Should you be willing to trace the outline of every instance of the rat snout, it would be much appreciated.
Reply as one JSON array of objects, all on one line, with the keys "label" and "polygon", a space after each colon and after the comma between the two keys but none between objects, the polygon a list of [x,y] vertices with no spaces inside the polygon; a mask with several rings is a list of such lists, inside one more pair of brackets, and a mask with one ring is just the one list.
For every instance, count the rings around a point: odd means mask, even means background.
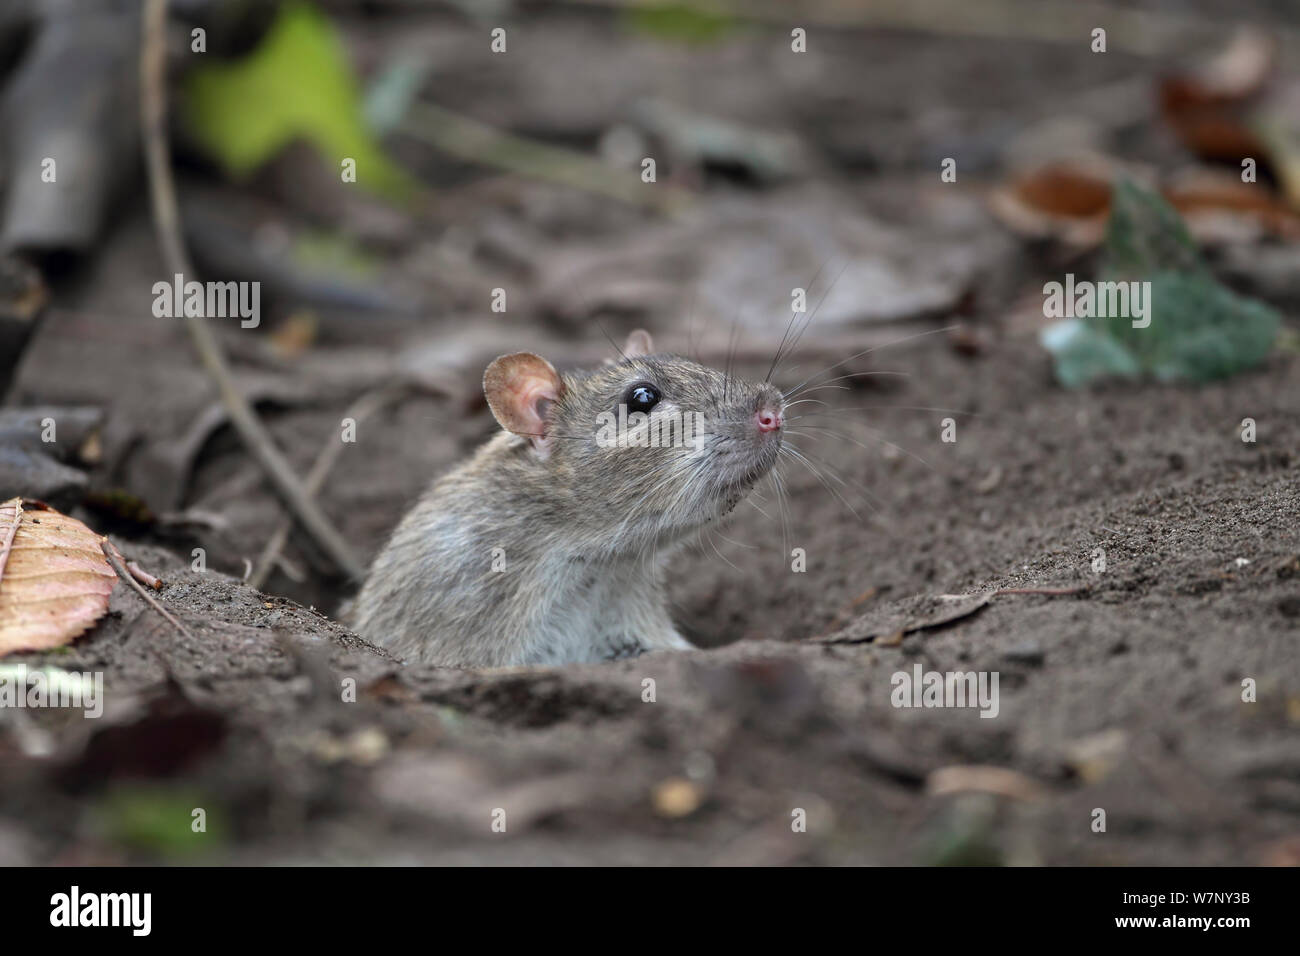
[{"label": "rat snout", "polygon": [[775,404],[763,403],[755,413],[754,418],[759,433],[769,433],[779,431],[783,425],[783,415],[782,408]]}]

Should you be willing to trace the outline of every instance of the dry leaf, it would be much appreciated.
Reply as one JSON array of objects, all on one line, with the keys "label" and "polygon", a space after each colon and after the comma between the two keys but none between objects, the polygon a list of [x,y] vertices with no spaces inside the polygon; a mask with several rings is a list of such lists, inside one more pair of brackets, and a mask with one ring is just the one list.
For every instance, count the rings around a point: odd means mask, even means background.
[{"label": "dry leaf", "polygon": [[935,796],[969,792],[980,792],[1027,801],[1038,801],[1046,795],[1043,786],[1031,778],[1012,769],[992,766],[972,765],[941,767],[932,772],[927,779],[927,791]]},{"label": "dry leaf", "polygon": [[1161,85],[1161,105],[1176,112],[1199,108],[1239,104],[1259,94],[1273,74],[1277,57],[1277,43],[1272,36],[1256,28],[1246,27],[1237,31],[1229,45],[1197,71],[1169,76]]},{"label": "dry leaf", "polygon": [[1165,197],[1183,217],[1194,237],[1203,241],[1215,239],[1222,235],[1231,237],[1243,234],[1243,227],[1290,240],[1300,239],[1300,217],[1288,207],[1271,188],[1261,183],[1243,183],[1236,174],[1216,170],[1192,169],[1173,177],[1162,190]]},{"label": "dry leaf", "polygon": [[1010,230],[1030,239],[1050,239],[1081,249],[1101,244],[1109,219],[1111,194],[1115,181],[1127,177],[1156,189],[1187,219],[1188,227],[1199,241],[1251,241],[1264,234],[1291,240],[1300,236],[1300,218],[1264,183],[1243,183],[1236,174],[1200,166],[1159,178],[1151,170],[1136,166],[1126,166],[1100,156],[1083,161],[1058,161],[1022,172],[997,188],[990,197],[990,209]]},{"label": "dry leaf", "polygon": [[977,593],[958,595],[920,595],[902,609],[883,609],[877,613],[863,615],[840,631],[814,639],[817,643],[839,644],[875,641],[883,646],[895,646],[902,641],[899,636],[919,631],[939,628],[976,613],[991,602],[998,593],[994,588]]},{"label": "dry leaf", "polygon": [[1009,228],[1020,235],[1040,239],[1056,239],[1075,246],[1088,247],[1101,243],[1109,213],[1111,190],[1117,171],[1107,161],[1090,160],[1086,162],[1056,162],[1031,171],[998,188],[990,197],[990,210]]},{"label": "dry leaf", "polygon": [[101,537],[83,524],[35,500],[15,498],[0,504],[0,656],[19,650],[40,650],[64,645],[88,629],[107,611],[110,594],[118,578],[100,550]]},{"label": "dry leaf", "polygon": [[1247,109],[1264,89],[1275,69],[1277,45],[1273,37],[1257,29],[1245,28],[1237,33],[1228,47],[1197,72],[1167,77],[1160,86],[1160,102],[1163,115],[1188,148],[1204,158],[1238,163],[1244,156],[1260,156],[1264,151],[1250,124]]}]

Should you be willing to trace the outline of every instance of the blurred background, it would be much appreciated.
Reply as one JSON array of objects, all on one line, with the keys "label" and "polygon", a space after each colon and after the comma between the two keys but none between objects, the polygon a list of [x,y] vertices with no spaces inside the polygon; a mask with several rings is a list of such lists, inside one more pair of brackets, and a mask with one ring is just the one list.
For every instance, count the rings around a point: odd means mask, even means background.
[{"label": "blurred background", "polygon": [[[689,860],[859,862],[1260,862],[1294,859],[1295,765],[1277,759],[1300,714],[1294,651],[1280,636],[1295,626],[1297,310],[1300,296],[1300,11],[1282,0],[853,0],[670,2],[655,0],[171,0],[163,36],[165,133],[190,281],[259,283],[257,315],[204,318],[241,394],[338,539],[332,543],[294,520],[197,350],[194,332],[154,287],[174,281],[141,152],[142,4],[128,0],[0,0],[0,497],[39,497],[130,544],[158,575],[218,571],[222,582],[169,590],[173,606],[218,635],[170,661],[226,681],[223,706],[251,715],[268,689],[248,673],[287,666],[265,636],[288,606],[333,613],[388,532],[425,485],[495,432],[479,383],[494,355],[529,348],[566,370],[601,363],[632,328],[649,328],[660,348],[762,377],[792,321],[813,318],[775,380],[825,388],[802,425],[810,467],[789,473],[787,498],[765,486],[732,524],[671,564],[670,587],[683,631],[703,647],[833,639],[779,663],[681,677],[699,692],[684,717],[632,721],[607,681],[375,683],[377,697],[527,728],[619,725],[604,749],[556,742],[550,763],[593,771],[636,759],[635,794],[601,798],[615,841],[544,831],[530,852],[541,862],[562,843],[575,860]],[[484,767],[418,765],[376,782],[339,765],[372,766],[351,728],[294,796],[275,745],[227,775],[246,824],[220,853],[250,861],[401,856],[389,811],[455,831],[461,818],[419,804],[428,787],[473,805]],[[926,662],[1006,667],[1006,721],[915,720],[888,707],[888,675],[935,619],[924,597],[986,587],[1101,588],[1095,602],[1034,600],[927,639]],[[988,804],[911,803],[936,768],[1003,762],[1064,787],[1113,785],[1115,804],[1169,811],[1119,850],[1057,824],[1098,798],[1073,790],[1046,809],[1021,777]],[[1067,278],[1152,281],[1157,321],[1144,336],[1120,323],[1063,324],[1045,308],[1044,284]],[[162,675],[145,647],[159,635],[128,599],[74,654],[144,685]],[[85,822],[66,840],[11,838],[13,859],[127,860],[177,851],[151,831],[120,840]],[[836,804],[839,822],[792,859],[760,822],[789,787]],[[323,837],[309,821],[344,779],[364,795],[340,819],[381,807],[393,848],[363,828]],[[1249,727],[1231,710],[1243,653],[1279,693]],[[529,793],[531,819],[550,820],[597,799],[579,785]],[[264,854],[266,790],[300,830]],[[690,817],[709,834],[688,851],[664,822]],[[726,745],[680,737],[701,714]],[[416,718],[373,718],[393,744]],[[892,744],[863,743],[861,729],[893,724]],[[107,813],[151,819],[152,796]],[[808,574],[789,574],[790,547],[808,551]],[[38,438],[47,416],[65,429],[54,447]],[[1230,798],[1213,793],[1240,778],[1256,781]],[[1243,419],[1259,422],[1260,442],[1242,442]]]}]

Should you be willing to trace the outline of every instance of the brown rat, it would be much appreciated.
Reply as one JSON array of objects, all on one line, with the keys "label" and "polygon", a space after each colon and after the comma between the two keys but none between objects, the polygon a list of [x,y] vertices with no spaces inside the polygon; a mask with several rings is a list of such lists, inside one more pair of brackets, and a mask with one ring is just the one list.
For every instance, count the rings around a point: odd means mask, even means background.
[{"label": "brown rat", "polygon": [[436,481],[401,522],[375,561],[351,613],[359,634],[414,662],[466,667],[556,664],[617,658],[655,650],[691,647],[672,625],[662,582],[662,560],[689,535],[728,514],[778,459],[783,427],[783,395],[771,384],[749,384],[681,357],[654,353],[649,334],[638,330],[629,337],[622,360],[593,371],[559,375],[546,360],[527,352],[494,359],[483,377],[488,404],[503,429],[469,460]]}]

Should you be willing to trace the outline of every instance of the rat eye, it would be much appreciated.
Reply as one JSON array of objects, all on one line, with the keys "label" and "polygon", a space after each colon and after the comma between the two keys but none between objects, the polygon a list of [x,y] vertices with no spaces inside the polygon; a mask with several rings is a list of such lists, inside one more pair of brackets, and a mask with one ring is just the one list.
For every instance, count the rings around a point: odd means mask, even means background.
[{"label": "rat eye", "polygon": [[657,388],[652,384],[643,382],[635,385],[630,388],[625,398],[625,402],[630,412],[639,412],[648,413],[660,399],[660,394]]}]

